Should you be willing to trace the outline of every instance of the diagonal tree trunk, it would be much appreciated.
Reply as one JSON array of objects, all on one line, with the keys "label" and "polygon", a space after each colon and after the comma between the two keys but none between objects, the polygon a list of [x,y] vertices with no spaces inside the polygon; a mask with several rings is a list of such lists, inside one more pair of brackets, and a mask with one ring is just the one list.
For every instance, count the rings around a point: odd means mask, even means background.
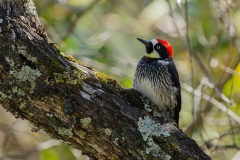
[{"label": "diagonal tree trunk", "polygon": [[0,0],[0,104],[14,115],[23,119],[27,119],[39,128],[44,130],[54,138],[62,140],[68,144],[81,150],[86,154],[95,159],[189,159],[212,159],[201,151],[197,144],[178,129],[173,123],[166,120],[160,115],[155,113],[153,107],[133,89],[124,90],[116,81],[70,57],[66,57],[61,55],[56,45],[49,40],[42,25],[40,23],[32,0]]}]

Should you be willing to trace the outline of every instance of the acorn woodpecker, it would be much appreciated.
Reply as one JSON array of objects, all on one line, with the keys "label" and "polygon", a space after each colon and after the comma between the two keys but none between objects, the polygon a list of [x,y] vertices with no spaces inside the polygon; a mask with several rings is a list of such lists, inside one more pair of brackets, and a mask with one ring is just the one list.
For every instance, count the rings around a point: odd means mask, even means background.
[{"label": "acorn woodpecker", "polygon": [[171,45],[167,41],[159,39],[155,39],[148,41],[138,38],[136,38],[146,46],[146,54],[142,57],[137,66],[134,76],[133,88],[152,101],[152,103],[156,105],[158,110],[170,119],[174,119],[178,127],[179,117],[179,113],[181,109],[181,95],[179,78],[177,70],[175,65],[172,59],[173,55],[173,51]]}]

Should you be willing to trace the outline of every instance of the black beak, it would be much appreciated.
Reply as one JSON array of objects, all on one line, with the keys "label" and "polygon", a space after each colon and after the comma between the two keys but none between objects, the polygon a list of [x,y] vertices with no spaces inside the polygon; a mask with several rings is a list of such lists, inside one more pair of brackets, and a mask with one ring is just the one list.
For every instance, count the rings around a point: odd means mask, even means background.
[{"label": "black beak", "polygon": [[138,40],[144,44],[146,45],[144,46],[151,47],[151,42],[149,41],[143,40],[145,39],[137,38],[137,40]]},{"label": "black beak", "polygon": [[152,41],[147,41],[140,38],[137,38],[138,40],[144,44],[145,44],[146,48],[146,53],[149,54],[153,52],[153,46],[151,42]]}]

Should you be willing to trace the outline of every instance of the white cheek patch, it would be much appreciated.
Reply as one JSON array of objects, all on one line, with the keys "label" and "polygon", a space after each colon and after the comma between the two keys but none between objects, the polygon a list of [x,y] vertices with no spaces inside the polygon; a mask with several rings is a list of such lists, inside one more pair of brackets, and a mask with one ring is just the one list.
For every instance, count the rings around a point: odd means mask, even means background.
[{"label": "white cheek patch", "polygon": [[153,45],[154,47],[158,42],[156,39],[152,39],[151,42]]}]

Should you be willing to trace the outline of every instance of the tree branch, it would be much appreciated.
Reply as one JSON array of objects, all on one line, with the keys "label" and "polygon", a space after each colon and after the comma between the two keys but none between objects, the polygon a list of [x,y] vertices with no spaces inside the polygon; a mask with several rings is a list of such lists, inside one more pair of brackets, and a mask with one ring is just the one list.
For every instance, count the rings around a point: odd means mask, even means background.
[{"label": "tree branch", "polygon": [[146,99],[144,99],[133,89],[125,90],[114,80],[70,57],[65,57],[60,54],[56,46],[48,38],[42,26],[39,21],[34,5],[31,0],[0,0],[0,87],[0,104],[14,115],[23,119],[27,119],[39,128],[45,131],[54,138],[63,140],[68,144],[81,150],[91,157],[98,159],[186,159],[190,158],[199,159],[212,159],[203,153],[194,141],[190,139],[177,128],[173,123],[154,112],[154,107],[146,103]]}]

